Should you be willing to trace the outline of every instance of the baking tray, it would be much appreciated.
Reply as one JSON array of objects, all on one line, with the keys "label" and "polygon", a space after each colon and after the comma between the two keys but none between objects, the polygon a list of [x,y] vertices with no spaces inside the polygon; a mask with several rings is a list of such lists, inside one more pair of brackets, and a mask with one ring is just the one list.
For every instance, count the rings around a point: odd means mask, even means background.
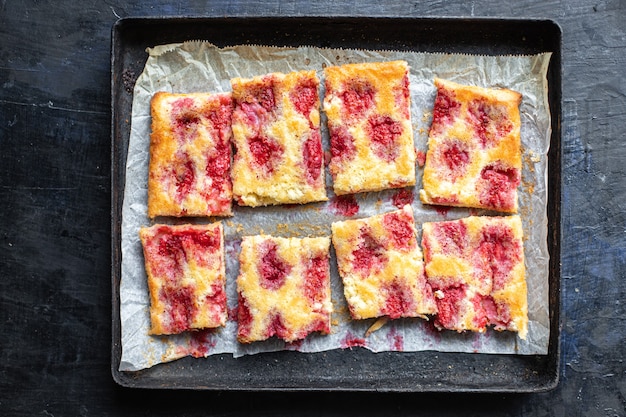
[{"label": "baking tray", "polygon": [[[218,17],[214,18],[180,17],[173,18],[138,17],[119,19],[112,29],[112,285],[112,374],[115,381],[125,387],[171,389],[259,391],[369,391],[410,392],[514,392],[523,393],[547,391],[557,386],[559,377],[560,296],[561,94],[561,29],[554,21],[532,19],[343,17]],[[135,372],[119,372],[121,355],[120,288],[121,266],[121,218],[125,179],[125,165],[129,141],[133,86],[147,59],[146,47],[195,39],[210,41],[218,46],[248,44],[401,50],[405,51],[463,53],[495,55],[553,53],[548,73],[549,102],[552,119],[552,133],[549,152],[548,193],[548,220],[550,336],[548,355],[510,355],[451,353],[433,351],[373,353],[361,348],[302,354],[297,352],[283,351],[234,358],[229,353],[200,359],[188,357]]]}]

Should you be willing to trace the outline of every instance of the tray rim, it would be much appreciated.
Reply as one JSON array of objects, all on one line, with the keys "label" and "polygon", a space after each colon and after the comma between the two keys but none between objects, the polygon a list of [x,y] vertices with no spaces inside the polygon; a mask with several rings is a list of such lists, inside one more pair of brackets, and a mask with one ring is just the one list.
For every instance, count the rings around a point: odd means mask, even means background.
[{"label": "tray rim", "polygon": [[[556,20],[544,18],[480,17],[454,16],[439,17],[435,16],[401,17],[393,16],[299,15],[273,16],[261,15],[235,16],[200,16],[190,15],[168,16],[146,16],[121,17],[112,25],[111,33],[111,196],[112,302],[112,319],[111,371],[113,379],[118,385],[128,388],[207,390],[241,391],[346,392],[446,392],[473,393],[523,393],[546,392],[554,389],[559,385],[561,361],[561,321],[560,314],[561,306],[560,245],[562,221],[560,203],[555,204],[554,199],[561,201],[561,165],[562,73],[561,55],[562,51],[562,29]],[[119,274],[117,261],[122,257],[118,253],[120,239],[117,227],[122,218],[118,211],[119,199],[116,193],[119,188],[118,177],[126,175],[119,170],[125,168],[125,161],[120,163],[117,135],[120,116],[116,110],[117,91],[119,87],[116,81],[117,45],[126,26],[136,24],[170,25],[190,21],[197,23],[216,21],[250,22],[257,21],[304,21],[312,19],[330,23],[385,22],[400,21],[406,23],[477,23],[486,25],[505,22],[520,24],[549,25],[556,34],[556,50],[552,50],[555,77],[558,84],[553,86],[552,92],[557,108],[551,109],[552,131],[550,151],[557,165],[556,178],[549,174],[548,189],[556,192],[549,193],[547,205],[554,207],[555,227],[548,229],[548,248],[550,252],[549,291],[556,301],[549,306],[551,330],[549,353],[543,357],[553,355],[555,359],[554,375],[542,386],[530,386],[519,388],[502,387],[487,389],[471,387],[455,388],[437,385],[414,389],[409,388],[379,387],[374,389],[355,387],[249,387],[177,386],[158,385],[141,383],[142,371],[128,372],[118,370],[121,350],[119,299],[119,286],[115,284]],[[434,352],[443,356],[478,355],[452,352]],[[556,149],[551,149],[556,142]],[[552,277],[554,271],[558,276]],[[391,354],[402,354],[396,351]],[[128,141],[127,137],[120,139]]]}]

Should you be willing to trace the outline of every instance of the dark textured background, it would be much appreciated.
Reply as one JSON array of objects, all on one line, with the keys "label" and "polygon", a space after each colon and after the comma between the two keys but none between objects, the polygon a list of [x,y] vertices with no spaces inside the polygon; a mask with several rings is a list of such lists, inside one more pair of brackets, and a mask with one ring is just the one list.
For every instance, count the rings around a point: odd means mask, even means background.
[{"label": "dark textured background", "polygon": [[[462,1],[335,1],[331,2],[285,1],[142,2],[98,1],[1,1],[0,9],[0,307],[0,416],[164,415],[192,416],[207,415],[398,416],[402,415],[539,416],[626,416],[626,242],[626,145],[626,1],[502,1],[491,5]],[[247,16],[328,15],[363,16],[475,16],[553,18],[563,29],[563,124],[561,370],[559,387],[549,393],[518,395],[496,395],[186,392],[127,390],[114,385],[110,369],[111,334],[110,55],[111,27],[119,17],[153,15]]]}]

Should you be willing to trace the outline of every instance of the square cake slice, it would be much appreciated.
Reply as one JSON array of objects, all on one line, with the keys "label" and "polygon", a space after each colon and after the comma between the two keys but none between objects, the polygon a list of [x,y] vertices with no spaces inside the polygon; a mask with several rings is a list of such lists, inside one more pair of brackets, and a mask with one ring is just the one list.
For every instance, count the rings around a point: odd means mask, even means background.
[{"label": "square cake slice", "polygon": [[435,325],[441,329],[484,332],[489,325],[500,331],[505,330],[518,332],[520,338],[525,339],[527,332],[527,288],[525,276],[522,221],[518,215],[504,217],[472,216],[458,220],[424,223],[422,229],[422,245],[424,253],[426,277],[434,292],[438,313],[435,319]]},{"label": "square cake slice", "polygon": [[231,157],[231,131],[232,99],[230,93],[206,93],[174,94],[158,91],[151,100],[152,129],[150,141],[150,156],[148,186],[148,216],[152,218],[159,216],[232,216],[232,184],[230,175]]},{"label": "square cake slice", "polygon": [[238,303],[238,325],[237,338],[240,343],[248,343],[265,340],[275,336],[287,342],[292,342],[303,339],[313,332],[330,333],[332,308],[330,287],[329,256],[330,239],[326,237],[286,238],[263,235],[243,236],[241,245],[240,260],[240,271],[237,279]]},{"label": "square cake slice", "polygon": [[352,318],[363,319],[387,316],[393,319],[404,317],[420,317],[424,318],[436,312],[436,306],[432,291],[425,278],[422,253],[418,245],[412,209],[410,205],[405,205],[402,209],[361,219],[348,220],[332,223],[332,242],[336,253],[339,272],[344,285],[344,292]]},{"label": "square cake slice", "polygon": [[322,144],[320,132],[320,115],[319,80],[314,70],[287,73],[271,73],[249,79],[235,78],[231,80],[235,107],[233,117],[233,132],[236,151],[233,164],[233,193],[238,204],[251,207],[281,204],[300,204],[327,200],[326,194]]},{"label": "square cake slice", "polygon": [[143,247],[150,299],[151,335],[176,334],[186,331],[220,327],[226,323],[227,315],[227,308],[225,286],[224,237],[221,221],[212,224],[202,225],[172,225],[158,224],[140,229],[140,237]]},{"label": "square cake slice", "polygon": [[506,89],[497,89],[463,85],[441,79],[434,79],[437,92],[433,110],[433,119],[430,129],[423,178],[423,187],[420,191],[420,198],[423,203],[462,207],[478,208],[513,213],[518,211],[518,198],[517,189],[521,180],[521,159],[520,118],[519,107],[522,97],[518,92]]},{"label": "square cake slice", "polygon": [[329,168],[333,181],[334,194],[340,195],[410,186],[415,184],[415,165],[416,157],[411,120],[409,85],[409,67],[406,61],[391,61],[330,66],[324,69],[326,93],[322,104],[327,117],[331,148],[331,158]]}]

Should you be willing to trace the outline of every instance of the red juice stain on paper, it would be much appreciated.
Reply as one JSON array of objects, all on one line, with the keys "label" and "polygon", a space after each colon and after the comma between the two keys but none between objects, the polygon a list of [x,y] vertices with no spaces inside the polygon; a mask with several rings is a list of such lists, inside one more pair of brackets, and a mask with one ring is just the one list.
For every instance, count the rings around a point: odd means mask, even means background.
[{"label": "red juice stain on paper", "polygon": [[196,332],[192,332],[190,338],[189,345],[188,354],[196,358],[206,357],[210,351],[210,350],[214,348],[216,344],[216,342],[213,337],[214,333],[214,329],[205,329]]},{"label": "red juice stain on paper", "polygon": [[398,333],[397,329],[393,326],[387,334],[387,339],[389,343],[390,349],[393,351],[404,351],[404,340],[402,335]]},{"label": "red juice stain on paper", "polygon": [[228,307],[227,310],[227,320],[230,321],[238,321],[238,306],[234,306],[236,307]]},{"label": "red juice stain on paper", "polygon": [[225,250],[226,254],[228,257],[232,257],[236,260],[239,255],[239,253],[241,249],[241,240],[233,240],[231,241],[225,241]]},{"label": "red juice stain on paper", "polygon": [[411,205],[414,201],[414,194],[412,189],[404,188],[395,192],[392,197],[392,204],[400,209],[407,205]]},{"label": "red juice stain on paper", "polygon": [[328,150],[324,150],[323,152],[324,162],[324,166],[326,166],[327,167],[330,163],[332,156],[331,152]]},{"label": "red juice stain on paper", "polygon": [[340,345],[342,349],[350,348],[355,347],[365,347],[366,345],[365,339],[361,338],[359,338],[353,335],[352,332],[348,331],[345,337],[341,340]]},{"label": "red juice stain on paper", "polygon": [[435,210],[440,216],[445,217],[446,217],[448,213],[452,207],[448,206],[434,206]]},{"label": "red juice stain on paper", "polygon": [[431,338],[433,339],[434,343],[439,343],[441,340],[441,331],[437,328],[433,319],[430,319],[430,320],[422,322],[423,329],[425,334]]},{"label": "red juice stain on paper", "polygon": [[334,214],[349,217],[353,216],[357,214],[359,210],[359,205],[354,195],[344,195],[340,196],[336,196],[332,198],[330,205],[331,210]]},{"label": "red juice stain on paper", "polygon": [[483,347],[483,333],[476,332],[473,336],[472,345],[473,353],[478,353]]}]

